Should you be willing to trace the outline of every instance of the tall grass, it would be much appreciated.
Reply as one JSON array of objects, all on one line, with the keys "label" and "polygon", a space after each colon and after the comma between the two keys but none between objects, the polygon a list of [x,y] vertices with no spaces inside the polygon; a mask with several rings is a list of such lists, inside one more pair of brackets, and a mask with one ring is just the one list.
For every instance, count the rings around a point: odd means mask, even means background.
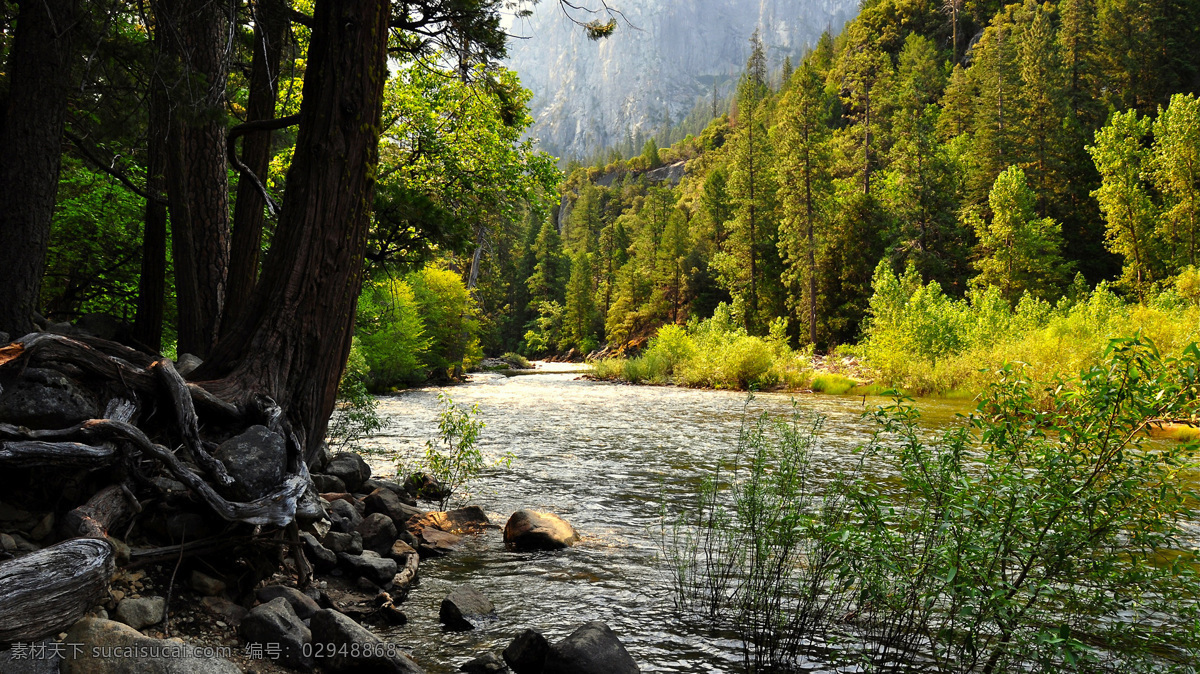
[{"label": "tall grass", "polygon": [[913,269],[898,277],[882,264],[877,268],[864,341],[855,349],[886,384],[919,395],[982,391],[1006,362],[1023,363],[1031,377],[1046,379],[1057,373],[1077,372],[1098,363],[1110,339],[1139,334],[1156,343],[1166,355],[1179,355],[1187,344],[1200,340],[1200,309],[1188,287],[1170,287],[1143,303],[1129,303],[1103,283],[1090,291],[1079,277],[1064,298],[1055,304],[1025,296],[1014,308],[1008,304],[995,288],[970,293],[963,301],[947,297],[935,281],[925,285]]}]

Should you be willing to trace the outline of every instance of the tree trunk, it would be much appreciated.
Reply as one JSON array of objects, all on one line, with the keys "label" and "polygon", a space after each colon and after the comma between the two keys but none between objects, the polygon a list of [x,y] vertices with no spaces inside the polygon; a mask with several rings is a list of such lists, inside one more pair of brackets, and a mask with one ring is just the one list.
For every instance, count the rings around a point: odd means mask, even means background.
[{"label": "tree trunk", "polygon": [[[222,319],[222,332],[227,334],[244,312],[257,280],[264,218],[264,199],[252,181],[244,175],[238,183],[235,205],[226,302]],[[254,7],[255,34],[246,122],[274,119],[283,42],[288,28],[288,8],[283,0],[256,0]],[[265,185],[271,153],[271,131],[259,131],[244,135],[242,161]]]},{"label": "tree trunk", "polygon": [[154,6],[166,67],[176,69],[163,79],[170,107],[166,177],[171,224],[178,317],[178,350],[205,358],[215,343],[224,299],[229,253],[229,237],[224,96],[228,65],[230,4],[212,0],[195,4],[182,0],[159,0]]},{"label": "tree trunk", "polygon": [[166,205],[161,201],[166,190],[164,174],[166,161],[167,129],[167,115],[165,95],[160,87],[153,86],[149,94],[149,123],[148,127],[146,192],[149,196],[146,203],[143,230],[142,255],[134,333],[135,339],[143,346],[157,352],[162,349],[162,341],[166,267],[167,221]]},{"label": "tree trunk", "polygon": [[369,216],[373,198],[387,54],[389,3],[383,0],[318,0],[315,8],[296,149],[288,176],[280,223],[246,316],[234,326],[192,379],[212,379],[205,386],[235,398],[255,391],[272,397],[280,404],[301,434],[310,462],[323,439],[336,397],[337,386],[350,345],[357,298],[360,292]]},{"label": "tree trunk", "polygon": [[61,140],[66,112],[71,70],[72,35],[76,20],[77,0],[45,0],[19,3],[14,41],[8,65],[9,90],[0,128],[0,288],[4,289],[4,301],[0,303],[0,330],[18,336],[33,330],[32,315],[38,310],[40,289],[58,181],[61,153]]}]

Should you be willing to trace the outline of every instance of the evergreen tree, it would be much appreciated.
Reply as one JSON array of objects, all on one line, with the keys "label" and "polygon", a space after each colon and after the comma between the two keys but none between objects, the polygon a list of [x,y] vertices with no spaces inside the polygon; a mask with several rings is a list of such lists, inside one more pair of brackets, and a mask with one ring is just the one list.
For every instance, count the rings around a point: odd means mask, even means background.
[{"label": "evergreen tree", "polygon": [[529,305],[536,312],[540,304],[550,302],[562,303],[564,299],[565,289],[569,271],[569,260],[563,255],[561,238],[552,217],[546,217],[539,231],[533,249],[535,263],[532,274],[528,277],[527,284],[529,291]]},{"label": "evergreen tree", "polygon": [[657,168],[662,165],[657,144],[652,136],[644,144],[641,156],[647,169],[652,169]]},{"label": "evergreen tree", "polygon": [[1124,258],[1122,282],[1143,297],[1152,283],[1163,276],[1154,227],[1157,216],[1157,209],[1149,193],[1145,178],[1149,168],[1150,155],[1144,141],[1152,126],[1149,118],[1139,118],[1136,109],[1114,114],[1109,124],[1095,134],[1095,144],[1088,148],[1102,179],[1100,187],[1093,192],[1107,223],[1106,241],[1110,249]]},{"label": "evergreen tree", "polygon": [[1015,304],[1026,292],[1040,299],[1057,299],[1070,267],[1061,258],[1061,232],[1058,223],[1050,218],[1038,218],[1035,207],[1036,197],[1027,184],[1025,174],[1020,168],[1012,166],[998,176],[989,196],[992,217],[990,221],[978,216],[971,219],[979,241],[976,266],[980,273],[973,281],[979,287],[996,286],[1010,303]]},{"label": "evergreen tree", "polygon": [[592,282],[592,257],[591,253],[580,251],[572,257],[570,277],[566,289],[566,302],[563,331],[566,342],[560,348],[576,347],[585,353],[593,350],[596,345],[595,329],[596,311]]}]

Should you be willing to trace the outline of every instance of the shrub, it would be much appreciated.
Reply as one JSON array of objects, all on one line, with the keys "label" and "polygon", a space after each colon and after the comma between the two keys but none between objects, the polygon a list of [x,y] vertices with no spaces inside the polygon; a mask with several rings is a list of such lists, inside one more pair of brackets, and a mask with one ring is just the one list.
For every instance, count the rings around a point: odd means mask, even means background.
[{"label": "shrub", "polygon": [[476,305],[460,275],[449,270],[431,265],[406,276],[429,337],[429,346],[424,357],[425,365],[436,380],[457,374],[479,362],[483,358],[478,336],[479,325],[476,316]]},{"label": "shrub", "polygon": [[[415,467],[399,465],[397,473],[407,478],[419,472],[426,473],[442,486],[440,497],[440,508],[444,510],[454,494],[459,493],[489,465],[489,461],[478,444],[480,434],[485,424],[477,419],[479,408],[478,404],[465,408],[459,407],[445,392],[438,395],[440,410],[438,420],[439,436],[436,441],[427,441],[423,460]],[[511,452],[494,463],[510,465],[513,457]]]},{"label": "shrub", "polygon": [[402,279],[388,278],[366,284],[360,297],[357,316],[357,340],[369,375],[367,382],[372,390],[378,391],[421,382],[426,378],[425,359],[431,342],[414,293],[408,282]]}]

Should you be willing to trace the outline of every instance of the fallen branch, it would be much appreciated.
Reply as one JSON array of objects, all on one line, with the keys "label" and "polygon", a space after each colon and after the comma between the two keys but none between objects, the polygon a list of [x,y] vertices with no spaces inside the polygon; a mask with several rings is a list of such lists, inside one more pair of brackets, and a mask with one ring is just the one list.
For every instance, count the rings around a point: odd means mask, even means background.
[{"label": "fallen branch", "polygon": [[51,546],[0,565],[0,643],[32,640],[62,631],[80,619],[94,606],[107,596],[109,581],[115,570],[114,550],[107,541],[94,538],[76,538]]}]

